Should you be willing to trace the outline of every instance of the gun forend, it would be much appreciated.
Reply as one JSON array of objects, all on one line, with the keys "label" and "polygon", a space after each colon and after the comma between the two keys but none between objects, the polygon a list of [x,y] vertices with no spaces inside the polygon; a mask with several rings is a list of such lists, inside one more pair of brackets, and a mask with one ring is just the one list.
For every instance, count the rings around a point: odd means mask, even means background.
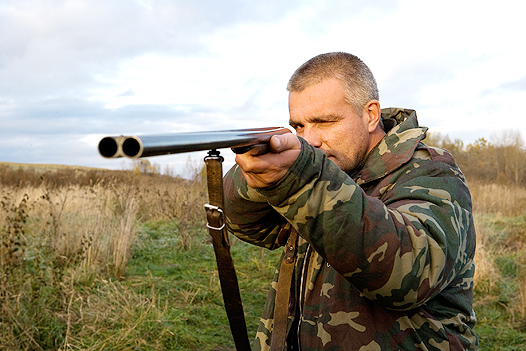
[{"label": "gun forend", "polygon": [[111,158],[124,157],[135,158],[155,156],[198,151],[226,148],[230,148],[237,153],[242,153],[257,145],[267,145],[273,135],[283,134],[289,132],[289,129],[282,127],[270,127],[266,128],[262,128],[216,131],[196,132],[178,133],[155,135],[135,136],[110,136],[102,138],[98,146],[99,153],[106,158]]}]

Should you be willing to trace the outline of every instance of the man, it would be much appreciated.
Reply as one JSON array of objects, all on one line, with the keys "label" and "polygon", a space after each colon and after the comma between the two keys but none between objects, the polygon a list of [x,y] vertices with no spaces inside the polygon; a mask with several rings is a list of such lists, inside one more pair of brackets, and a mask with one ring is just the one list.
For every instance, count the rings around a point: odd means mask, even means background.
[{"label": "man", "polygon": [[[426,129],[419,127],[414,110],[380,108],[376,83],[368,67],[355,56],[344,53],[330,53],[315,57],[299,67],[288,83],[290,124],[297,132],[272,137],[270,144],[272,152],[262,155],[248,153],[236,156],[236,164],[225,177],[225,196],[229,230],[245,241],[271,249],[287,244],[284,255],[290,250],[295,258],[282,261],[276,274],[261,320],[254,346],[255,350],[284,350],[477,350],[478,340],[472,329],[476,321],[472,308],[475,238],[470,194],[464,176],[447,151],[423,145]],[[279,278],[288,263],[293,262],[294,270],[291,283]],[[284,291],[290,304],[276,302],[276,291]],[[299,233],[297,239],[291,234],[286,229],[291,226]],[[286,341],[275,342],[280,334],[285,334]],[[278,317],[284,308],[285,318]]]}]

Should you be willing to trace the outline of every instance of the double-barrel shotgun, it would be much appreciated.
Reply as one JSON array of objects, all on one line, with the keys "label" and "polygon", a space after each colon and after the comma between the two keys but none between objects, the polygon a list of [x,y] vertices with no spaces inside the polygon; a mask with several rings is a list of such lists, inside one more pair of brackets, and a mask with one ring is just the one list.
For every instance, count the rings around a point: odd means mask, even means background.
[{"label": "double-barrel shotgun", "polygon": [[156,156],[189,152],[227,148],[231,148],[235,153],[243,153],[254,147],[258,147],[261,153],[265,153],[270,139],[274,135],[289,132],[288,128],[278,127],[246,129],[215,131],[193,132],[138,136],[111,136],[105,137],[99,142],[98,149],[100,154],[106,158],[126,157],[133,158]]}]

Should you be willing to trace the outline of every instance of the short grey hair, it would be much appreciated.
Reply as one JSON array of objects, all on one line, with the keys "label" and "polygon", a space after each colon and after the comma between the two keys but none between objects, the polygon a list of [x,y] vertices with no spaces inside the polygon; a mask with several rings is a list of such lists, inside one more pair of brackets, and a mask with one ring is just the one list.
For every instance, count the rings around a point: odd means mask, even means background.
[{"label": "short grey hair", "polygon": [[370,100],[379,100],[379,94],[376,81],[368,66],[356,56],[348,53],[340,52],[333,52],[319,55],[306,62],[297,69],[291,77],[287,85],[288,92],[300,92],[312,85],[319,83],[326,79],[335,78],[341,82],[347,102],[351,105],[357,114],[361,115],[364,107]]}]

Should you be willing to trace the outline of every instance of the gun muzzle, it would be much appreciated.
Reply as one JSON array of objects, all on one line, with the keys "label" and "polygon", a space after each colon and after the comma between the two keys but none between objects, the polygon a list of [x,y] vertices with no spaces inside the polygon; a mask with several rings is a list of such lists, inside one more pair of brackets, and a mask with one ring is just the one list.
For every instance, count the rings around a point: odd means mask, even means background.
[{"label": "gun muzzle", "polygon": [[120,136],[112,137],[108,136],[103,138],[99,143],[98,148],[99,152],[103,157],[108,158],[116,158],[125,156],[122,150],[122,145],[126,137]]}]

